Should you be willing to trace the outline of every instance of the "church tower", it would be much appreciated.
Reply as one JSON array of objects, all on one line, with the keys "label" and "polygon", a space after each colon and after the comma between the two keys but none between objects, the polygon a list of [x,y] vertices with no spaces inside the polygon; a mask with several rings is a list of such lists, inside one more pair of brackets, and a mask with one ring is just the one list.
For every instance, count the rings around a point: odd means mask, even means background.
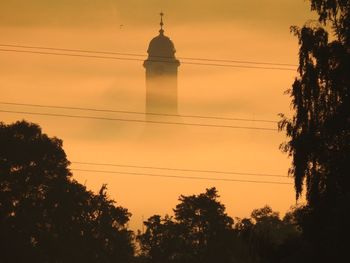
[{"label": "church tower", "polygon": [[159,35],[152,39],[148,48],[148,57],[143,64],[146,70],[146,113],[154,113],[177,114],[177,98],[178,94],[177,85],[177,80],[178,68],[180,64],[179,60],[176,59],[175,54],[176,51],[173,43],[170,38],[164,35],[163,25],[163,18],[164,14],[160,12],[161,18]]}]

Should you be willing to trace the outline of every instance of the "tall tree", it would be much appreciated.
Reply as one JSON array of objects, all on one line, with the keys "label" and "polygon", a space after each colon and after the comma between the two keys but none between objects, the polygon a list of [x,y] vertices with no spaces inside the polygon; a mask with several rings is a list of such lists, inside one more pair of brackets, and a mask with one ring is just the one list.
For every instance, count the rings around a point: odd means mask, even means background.
[{"label": "tall tree", "polygon": [[320,258],[325,259],[326,253],[331,261],[335,254],[346,253],[346,246],[350,228],[346,218],[350,210],[350,72],[350,0],[310,0],[312,10],[317,12],[320,25],[314,26],[292,27],[292,31],[298,36],[300,48],[299,53],[299,75],[289,92],[292,98],[292,103],[295,113],[291,120],[284,117],[280,123],[280,128],[285,130],[290,140],[282,145],[282,149],[292,157],[292,167],[289,172],[294,178],[297,199],[303,192],[303,185],[306,184],[306,195],[307,203],[302,220],[304,228],[304,233],[319,252],[325,254]]},{"label": "tall tree", "polygon": [[198,195],[186,196],[181,195],[179,199],[180,203],[174,208],[175,218],[186,230],[184,234],[186,242],[193,252],[197,261],[200,262],[231,262],[231,255],[230,250],[232,245],[233,229],[234,220],[225,213],[225,206],[218,201],[219,196],[215,187],[206,190],[206,192]]},{"label": "tall tree", "polygon": [[1,262],[122,262],[129,262],[133,255],[132,234],[126,227],[130,214],[125,208],[115,206],[114,201],[108,198],[106,192],[106,186],[103,186],[98,194],[87,191],[85,187],[72,179],[68,168],[69,162],[62,147],[62,141],[56,138],[50,138],[42,132],[39,126],[22,121],[11,125],[0,124],[0,246]]},{"label": "tall tree", "polygon": [[166,217],[163,219],[159,216],[154,216],[150,218],[145,222],[146,232],[138,236],[142,252],[149,261],[154,263],[163,262],[195,263],[218,262],[235,262],[232,254],[233,236],[233,219],[226,214],[224,205],[219,202],[216,188],[210,188],[204,193],[198,195],[184,196],[180,196],[179,203],[174,210],[175,218]]}]

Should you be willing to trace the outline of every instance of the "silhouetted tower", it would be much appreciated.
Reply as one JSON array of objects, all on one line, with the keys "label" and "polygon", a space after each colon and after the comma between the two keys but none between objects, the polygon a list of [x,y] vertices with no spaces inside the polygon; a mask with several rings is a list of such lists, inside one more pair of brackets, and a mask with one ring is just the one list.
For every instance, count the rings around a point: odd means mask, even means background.
[{"label": "silhouetted tower", "polygon": [[159,35],[151,40],[148,50],[148,57],[143,64],[146,70],[146,113],[160,113],[177,114],[177,79],[178,67],[180,66],[180,62],[175,57],[175,53],[176,51],[173,43],[170,38],[164,35],[163,25],[163,18],[164,14],[160,12],[161,18]]}]

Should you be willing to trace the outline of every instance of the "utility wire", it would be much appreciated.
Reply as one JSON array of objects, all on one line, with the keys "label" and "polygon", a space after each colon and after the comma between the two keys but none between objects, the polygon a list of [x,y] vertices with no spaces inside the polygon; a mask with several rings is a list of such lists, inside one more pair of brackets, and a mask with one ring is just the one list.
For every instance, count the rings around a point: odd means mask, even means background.
[{"label": "utility wire", "polygon": [[98,120],[115,121],[127,122],[142,123],[162,124],[171,125],[196,126],[201,127],[211,127],[220,128],[243,129],[258,130],[273,131],[278,131],[277,129],[258,127],[241,126],[221,125],[208,124],[192,123],[170,122],[165,122],[145,120],[127,119],[114,118],[102,117],[90,116],[76,115],[60,114],[44,113],[34,112],[22,111],[18,111],[0,110],[0,112],[7,113],[20,114],[35,115],[40,116],[63,117],[67,118],[90,119]]},{"label": "utility wire", "polygon": [[292,183],[287,183],[274,181],[270,181],[248,180],[229,179],[221,178],[199,177],[191,176],[187,176],[165,175],[161,174],[145,173],[135,173],[131,172],[115,171],[95,170],[85,169],[70,169],[73,171],[87,172],[100,173],[111,174],[138,175],[152,177],[170,178],[179,179],[203,180],[213,181],[234,182],[248,183],[265,184],[287,185],[292,185]]},{"label": "utility wire", "polygon": [[172,168],[163,167],[147,166],[131,165],[115,164],[107,163],[85,162],[81,162],[73,161],[70,163],[75,164],[82,165],[103,166],[117,167],[130,168],[153,169],[157,170],[176,171],[187,172],[208,173],[216,174],[237,175],[257,176],[266,177],[274,177],[283,178],[287,179],[288,177],[283,175],[271,174],[257,173],[253,173],[231,172],[226,171],[210,170],[200,170],[194,169]]},{"label": "utility wire", "polygon": [[[76,57],[95,58],[108,59],[123,60],[140,61],[144,61],[143,59],[131,58],[115,57],[107,56],[89,55],[76,54],[64,53],[47,52],[37,51],[22,50],[12,49],[0,49],[0,51],[8,52],[27,53],[39,54],[48,55],[67,56]],[[170,61],[169,61],[169,63],[174,63]]]},{"label": "utility wire", "polygon": [[[111,55],[134,56],[137,57],[146,57],[148,56],[143,54],[129,53],[118,52],[102,51],[97,51],[78,49],[56,48],[51,47],[35,46],[20,45],[8,44],[0,44],[0,46],[7,47],[17,48],[38,49],[46,50],[61,51],[75,52],[88,53],[102,54]],[[232,63],[247,64],[265,65],[286,66],[296,67],[299,65],[294,64],[282,63],[262,62],[252,61],[236,60],[214,59],[205,58],[189,57],[178,57],[178,59],[205,61]],[[161,56],[153,56],[151,57],[159,58],[172,59],[171,57]]]},{"label": "utility wire", "polygon": [[149,115],[157,116],[174,117],[194,118],[207,119],[223,120],[234,121],[241,121],[273,123],[278,123],[277,121],[269,120],[258,119],[238,118],[224,117],[214,116],[192,115],[173,114],[159,113],[140,112],[134,111],[117,110],[105,109],[94,108],[74,107],[64,106],[52,105],[34,104],[22,103],[4,102],[0,101],[0,104],[7,105],[19,106],[23,106],[43,108],[62,109],[73,110],[90,111],[97,112],[120,113],[126,114]]},{"label": "utility wire", "polygon": [[[64,56],[75,57],[91,58],[104,59],[120,60],[133,61],[144,61],[144,59],[130,58],[106,56],[91,55],[87,55],[67,53],[44,52],[40,51],[33,51],[13,49],[0,49],[0,51],[7,52],[22,53],[26,53],[46,55]],[[209,66],[221,67],[242,68],[257,69],[272,70],[291,71],[295,71],[297,70],[291,68],[275,67],[269,67],[251,66],[237,65],[233,65],[213,63],[188,62],[182,62],[182,64],[194,65]],[[178,63],[178,61],[174,61],[154,60],[152,59],[147,61],[152,62],[156,62],[176,64]]]}]

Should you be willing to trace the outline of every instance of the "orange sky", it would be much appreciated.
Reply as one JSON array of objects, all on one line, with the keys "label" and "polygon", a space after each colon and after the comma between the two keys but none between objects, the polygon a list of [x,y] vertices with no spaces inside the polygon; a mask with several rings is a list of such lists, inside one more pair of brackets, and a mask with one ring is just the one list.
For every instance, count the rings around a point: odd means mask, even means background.
[{"label": "orange sky", "polygon": [[[165,32],[174,42],[178,57],[194,57],[274,62],[297,64],[297,39],[289,33],[289,25],[301,25],[310,18],[308,3],[302,0],[198,1],[151,1],[85,0],[50,2],[42,0],[23,1],[13,0],[0,3],[1,14],[0,23],[1,44],[16,44],[145,54],[150,40],[159,33],[159,11],[161,7],[165,13]],[[286,174],[291,162],[277,148],[285,139],[284,135],[269,131],[191,127],[156,126],[148,127],[142,124],[17,115],[0,113],[3,121],[9,123],[22,118],[40,124],[47,134],[62,138],[69,160],[193,169],[219,170],[252,173]],[[0,52],[0,87],[1,101],[102,108],[109,108],[118,110],[145,111],[145,78],[142,62],[106,60]],[[235,117],[240,118],[277,120],[280,112],[289,113],[289,98],[282,93],[291,86],[297,72],[287,71],[199,66],[182,64],[179,69],[179,113]],[[156,214],[171,213],[180,194],[192,194],[202,192],[208,187],[216,186],[229,214],[234,217],[248,216],[252,210],[268,204],[283,214],[295,201],[293,185],[277,185],[155,178],[132,175],[102,174],[82,172],[74,172],[74,177],[95,191],[103,184],[107,182],[110,196],[120,204],[128,208],[133,215],[131,223],[132,229],[141,228],[141,219]],[[139,169],[85,167],[89,169],[99,169],[134,172],[214,177],[250,180],[277,180],[273,178],[209,174],[195,174]],[[216,124],[272,127],[267,124],[254,122],[210,122]],[[1,110],[10,110],[44,111],[39,109],[0,105]],[[89,115],[122,118],[131,116],[111,114],[84,113]],[[68,114],[85,114],[80,112],[64,111]],[[47,112],[62,113],[62,110],[46,110]],[[292,179],[282,178],[282,182],[292,182]],[[144,136],[151,131],[153,136]]]}]

